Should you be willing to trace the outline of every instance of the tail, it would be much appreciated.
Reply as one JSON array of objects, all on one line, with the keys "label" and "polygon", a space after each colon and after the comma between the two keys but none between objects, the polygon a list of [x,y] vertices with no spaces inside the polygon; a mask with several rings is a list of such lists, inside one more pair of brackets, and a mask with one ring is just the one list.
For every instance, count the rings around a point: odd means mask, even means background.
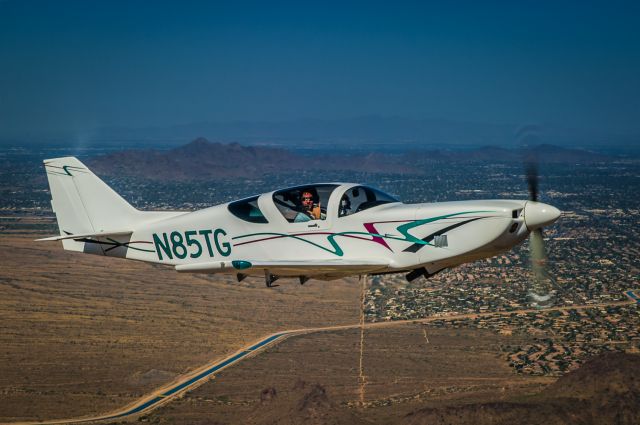
[{"label": "tail", "polygon": [[131,232],[143,213],[133,207],[94,174],[74,156],[44,160],[44,162],[52,198],[52,207],[57,219],[62,242],[65,249],[86,252],[85,243],[67,237],[72,235],[117,234]]}]

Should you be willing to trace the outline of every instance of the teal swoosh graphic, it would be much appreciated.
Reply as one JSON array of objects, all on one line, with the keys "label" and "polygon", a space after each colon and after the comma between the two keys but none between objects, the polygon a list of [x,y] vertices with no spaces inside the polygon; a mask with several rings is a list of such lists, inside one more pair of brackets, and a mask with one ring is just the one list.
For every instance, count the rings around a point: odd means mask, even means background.
[{"label": "teal swoosh graphic", "polygon": [[450,214],[418,220],[398,226],[396,229],[403,237],[397,237],[367,232],[355,231],[350,231],[334,233],[327,236],[327,241],[331,245],[331,249],[310,240],[295,235],[273,232],[265,232],[255,233],[237,236],[232,238],[234,240],[258,236],[272,236],[292,238],[306,243],[337,256],[342,257],[345,253],[336,240],[338,236],[364,236],[379,237],[385,239],[398,240],[423,245],[433,245],[430,243],[422,240],[409,233],[410,230],[425,224],[452,217],[467,214],[495,212],[493,211],[470,211]]},{"label": "teal swoosh graphic", "polygon": [[397,231],[401,233],[406,238],[401,240],[418,244],[429,244],[410,234],[408,231],[416,227],[443,219],[457,216],[467,214],[482,213],[495,212],[493,211],[470,211],[466,212],[455,213],[419,220],[404,224],[397,227]]}]

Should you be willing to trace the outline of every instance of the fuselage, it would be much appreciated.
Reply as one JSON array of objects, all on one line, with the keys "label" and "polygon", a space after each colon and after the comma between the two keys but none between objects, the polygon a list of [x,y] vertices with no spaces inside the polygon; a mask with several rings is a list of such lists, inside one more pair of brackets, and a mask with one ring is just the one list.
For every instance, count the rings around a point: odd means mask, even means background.
[{"label": "fuselage", "polygon": [[379,190],[364,185],[345,183],[312,184],[282,189],[193,212],[141,211],[136,209],[103,182],[75,157],[61,157],[44,161],[52,197],[52,207],[57,219],[60,234],[41,241],[61,241],[65,250],[124,258],[173,266],[178,272],[203,273],[234,273],[240,281],[248,275],[263,275],[268,286],[281,276],[298,276],[302,284],[310,278],[332,279],[344,276],[408,271],[407,279],[430,275],[443,269],[505,251],[522,241],[530,232],[555,221],[561,215],[559,210],[543,203],[519,200],[486,200],[436,203],[406,204]]},{"label": "fuselage", "polygon": [[[104,254],[176,266],[191,264],[220,262],[220,272],[236,272],[236,264],[253,261],[307,261],[311,262],[362,259],[377,260],[388,263],[376,273],[400,272],[422,268],[431,274],[443,269],[508,250],[525,239],[531,230],[525,221],[525,209],[529,200],[487,200],[410,204],[390,200],[378,201],[365,201],[348,213],[344,210],[345,197],[362,197],[366,187],[353,184],[304,185],[318,189],[318,193],[328,192],[323,208],[323,219],[296,222],[288,218],[281,201],[283,191],[270,192],[258,196],[189,213],[177,213],[147,223]],[[321,279],[331,279],[354,273],[354,271],[311,271],[304,272],[308,276]],[[279,271],[279,276],[300,275],[299,270]],[[263,274],[263,269],[248,269],[242,273]]]}]

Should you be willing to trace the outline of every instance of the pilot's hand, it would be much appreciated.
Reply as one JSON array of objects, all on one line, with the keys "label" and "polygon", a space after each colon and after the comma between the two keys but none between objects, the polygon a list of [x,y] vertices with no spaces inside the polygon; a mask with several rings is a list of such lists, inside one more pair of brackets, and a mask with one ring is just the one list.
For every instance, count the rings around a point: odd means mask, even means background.
[{"label": "pilot's hand", "polygon": [[321,209],[319,204],[313,207],[312,213],[315,219],[320,219],[321,215]]}]

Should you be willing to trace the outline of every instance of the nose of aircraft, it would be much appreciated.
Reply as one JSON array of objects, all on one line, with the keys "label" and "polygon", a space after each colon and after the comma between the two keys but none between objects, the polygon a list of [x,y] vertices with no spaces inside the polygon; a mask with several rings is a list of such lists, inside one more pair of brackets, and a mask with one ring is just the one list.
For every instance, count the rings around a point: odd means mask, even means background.
[{"label": "nose of aircraft", "polygon": [[550,224],[556,221],[561,216],[561,211],[550,205],[538,202],[528,201],[525,206],[524,211],[524,220],[527,227],[530,231]]}]

